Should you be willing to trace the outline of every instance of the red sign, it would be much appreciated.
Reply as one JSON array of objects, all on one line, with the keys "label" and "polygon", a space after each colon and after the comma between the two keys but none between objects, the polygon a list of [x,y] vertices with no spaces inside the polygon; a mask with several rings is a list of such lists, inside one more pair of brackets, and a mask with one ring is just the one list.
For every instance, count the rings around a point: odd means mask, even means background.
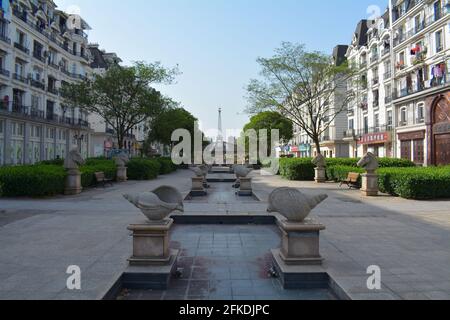
[{"label": "red sign", "polygon": [[299,152],[299,148],[296,146],[292,146],[294,147],[291,147],[290,151],[291,149],[291,152]]},{"label": "red sign", "polygon": [[377,133],[367,134],[363,136],[359,142],[359,144],[365,145],[378,144],[385,143],[390,141],[390,134],[387,132],[380,132],[382,133]]}]

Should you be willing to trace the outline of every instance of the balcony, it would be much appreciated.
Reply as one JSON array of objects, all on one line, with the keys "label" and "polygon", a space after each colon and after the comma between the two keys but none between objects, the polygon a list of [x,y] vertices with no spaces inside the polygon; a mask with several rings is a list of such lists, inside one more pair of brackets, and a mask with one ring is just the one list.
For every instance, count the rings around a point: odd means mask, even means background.
[{"label": "balcony", "polygon": [[10,75],[10,71],[7,70],[2,68],[1,66],[0,69],[0,75],[5,76],[3,77],[8,77],[9,79]]},{"label": "balcony", "polygon": [[52,94],[57,95],[59,95],[59,93],[58,89],[57,89],[53,87],[47,87],[47,91]]},{"label": "balcony", "polygon": [[393,12],[393,22],[395,22],[404,16],[418,5],[423,3],[426,0],[411,0],[409,6],[405,11],[401,11],[401,9],[400,5],[394,7]]},{"label": "balcony", "polygon": [[44,111],[40,110],[39,109],[35,107],[31,107],[30,112],[30,116],[33,118],[41,119],[45,119]]},{"label": "balcony", "polygon": [[15,48],[25,53],[25,54],[29,54],[30,52],[31,51],[22,44],[15,42],[14,45]]},{"label": "balcony", "polygon": [[388,104],[392,102],[392,96],[390,95],[388,96],[386,96],[385,99],[385,104]]},{"label": "balcony", "polygon": [[70,125],[74,125],[75,122],[73,121],[75,120],[69,117],[63,117],[63,123],[66,124]]},{"label": "balcony", "polygon": [[373,54],[375,55],[372,55],[370,59],[370,63],[374,63],[378,61],[379,59],[379,58],[378,54]]},{"label": "balcony", "polygon": [[4,34],[0,34],[0,41],[2,41],[9,45],[11,44],[11,39],[9,38]]},{"label": "balcony", "polygon": [[48,113],[45,118],[46,120],[54,122],[61,122],[59,121],[60,119],[59,115],[52,113]]},{"label": "balcony", "polygon": [[43,82],[35,80],[36,79],[31,79],[30,82],[31,86],[33,86],[34,87],[45,91],[45,84]]},{"label": "balcony", "polygon": [[393,72],[389,71],[385,73],[384,74],[383,76],[384,80],[388,80],[391,79],[392,75],[392,73]]},{"label": "balcony", "polygon": [[372,79],[372,85],[375,86],[379,84],[379,79],[380,78],[376,77]]},{"label": "balcony", "polygon": [[13,74],[13,79],[23,83],[28,84],[28,79],[24,77],[23,76],[16,73]]},{"label": "balcony", "polygon": [[49,61],[48,64],[49,66],[56,70],[59,70],[60,69],[59,65],[52,61]]},{"label": "balcony", "polygon": [[29,107],[25,106],[20,103],[16,102],[18,101],[13,101],[12,106],[12,112],[18,114],[24,115],[28,115],[29,113],[28,114]]},{"label": "balcony", "polygon": [[89,127],[89,125],[88,121],[82,119],[78,119],[78,120],[76,124],[77,126],[87,128]]},{"label": "balcony", "polygon": [[351,129],[344,131],[343,137],[344,135],[344,140],[356,140],[357,138],[356,130],[352,129]]},{"label": "balcony", "polygon": [[361,61],[360,66],[361,69],[363,69],[367,67],[367,61]]},{"label": "balcony", "polygon": [[384,48],[381,52],[381,56],[383,57],[389,54],[390,54],[391,51],[389,47],[388,48]]},{"label": "balcony", "polygon": [[41,52],[37,51],[33,51],[33,57],[43,63],[47,62],[46,61],[45,57],[43,56]]},{"label": "balcony", "polygon": [[25,11],[19,10],[16,8],[14,8],[13,11],[13,15],[20,19],[21,20],[27,23],[27,12]]}]

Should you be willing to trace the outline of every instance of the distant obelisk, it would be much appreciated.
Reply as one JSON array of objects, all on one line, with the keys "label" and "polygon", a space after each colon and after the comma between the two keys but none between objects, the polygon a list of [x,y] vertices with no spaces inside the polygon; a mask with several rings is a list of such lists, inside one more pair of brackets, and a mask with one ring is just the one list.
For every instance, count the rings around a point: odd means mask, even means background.
[{"label": "distant obelisk", "polygon": [[217,142],[223,142],[223,135],[222,118],[222,110],[220,107],[218,110],[219,115],[218,116],[218,131]]}]

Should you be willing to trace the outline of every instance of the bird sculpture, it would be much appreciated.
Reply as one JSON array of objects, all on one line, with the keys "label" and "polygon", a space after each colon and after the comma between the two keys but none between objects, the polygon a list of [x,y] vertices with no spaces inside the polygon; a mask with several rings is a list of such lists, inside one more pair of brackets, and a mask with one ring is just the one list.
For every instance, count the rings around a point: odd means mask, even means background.
[{"label": "bird sculpture", "polygon": [[234,167],[234,172],[239,180],[239,178],[246,178],[253,170],[253,169],[245,167],[246,166],[239,165]]},{"label": "bird sculpture", "polygon": [[156,189],[151,192],[145,192],[138,194],[125,194],[124,198],[134,205],[152,222],[161,221],[168,217],[172,212],[177,211],[184,212],[183,198],[179,191],[171,187],[164,186]]},{"label": "bird sculpture", "polygon": [[311,211],[326,199],[329,197],[325,194],[323,194],[316,196],[308,196],[296,189],[284,187],[273,190],[269,197],[269,205],[268,212],[278,212],[290,221],[297,222],[303,222],[307,218]]}]

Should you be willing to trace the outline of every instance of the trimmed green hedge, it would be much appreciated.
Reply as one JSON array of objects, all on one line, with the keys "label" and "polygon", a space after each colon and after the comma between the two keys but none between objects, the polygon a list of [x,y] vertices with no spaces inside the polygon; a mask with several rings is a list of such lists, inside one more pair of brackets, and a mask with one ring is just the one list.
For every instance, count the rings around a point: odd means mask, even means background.
[{"label": "trimmed green hedge", "polygon": [[106,178],[109,179],[116,180],[117,169],[114,160],[90,159],[86,160],[86,164],[80,167],[81,177],[81,182],[83,187],[85,188],[96,185],[95,172],[104,172]]},{"label": "trimmed green hedge", "polygon": [[138,159],[132,159],[127,165],[128,168],[127,173],[129,180],[149,180],[157,178],[161,168],[161,164],[158,160]]},{"label": "trimmed green hedge", "polygon": [[171,158],[160,157],[155,159],[159,162],[160,166],[159,174],[163,175],[171,173],[177,170],[177,166],[173,163]]},{"label": "trimmed green hedge", "polygon": [[280,175],[285,178],[291,180],[306,181],[310,181],[314,180],[314,174],[315,176],[314,170],[315,166],[311,163],[312,159],[310,158],[281,158],[279,167],[280,169]]},{"label": "trimmed green hedge", "polygon": [[[280,175],[290,180],[310,181],[314,179],[314,166],[311,162],[313,158],[282,158],[280,161]],[[353,172],[359,172],[357,165],[359,159],[353,158],[332,158],[326,159],[327,167],[328,169],[336,166],[353,167]],[[379,162],[380,168],[393,167],[415,167],[414,163],[410,161],[402,159],[378,158]],[[327,176],[330,180],[334,180],[334,176]],[[328,175],[329,170],[327,170]]]},{"label": "trimmed green hedge", "polygon": [[426,168],[384,168],[378,170],[380,191],[386,193],[408,199],[426,200],[435,199],[450,199],[450,167],[430,167]]},{"label": "trimmed green hedge", "polygon": [[0,168],[0,195],[7,197],[27,196],[32,197],[51,196],[64,193],[64,188],[66,172],[61,166],[49,165],[36,165],[32,166],[18,166],[4,167]]}]

